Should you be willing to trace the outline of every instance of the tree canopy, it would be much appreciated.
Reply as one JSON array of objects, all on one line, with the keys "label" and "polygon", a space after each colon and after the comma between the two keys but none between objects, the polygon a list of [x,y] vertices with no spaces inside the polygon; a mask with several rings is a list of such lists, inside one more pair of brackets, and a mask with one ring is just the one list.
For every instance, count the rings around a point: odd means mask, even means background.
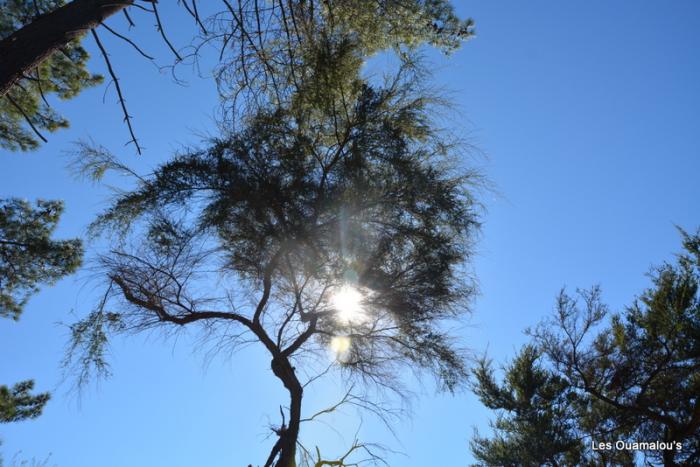
[{"label": "tree canopy", "polygon": [[[24,72],[21,77],[0,100],[0,146],[7,149],[24,151],[34,149],[38,146],[42,131],[52,132],[68,126],[68,121],[54,110],[48,100],[54,94],[60,99],[71,99],[85,89],[96,85],[102,82],[102,77],[88,71],[87,66],[89,56],[78,38],[67,43],[31,69]],[[0,5],[0,40],[5,39],[24,26],[31,23],[41,16],[65,4],[63,0],[1,0]]]},{"label": "tree canopy", "polygon": [[[129,88],[120,84],[119,71],[110,61],[108,50],[99,38],[97,30],[105,30],[149,60],[156,59],[139,45],[146,38],[135,26],[130,10],[139,6],[138,13],[151,16],[164,45],[173,55],[175,64],[197,62],[214,47],[219,58],[214,66],[214,76],[223,98],[225,108],[235,113],[237,98],[242,93],[247,95],[248,104],[261,96],[260,91],[274,88],[277,93],[289,88],[288,81],[297,79],[295,73],[308,66],[305,50],[328,31],[341,31],[352,38],[366,56],[388,48],[412,48],[427,43],[448,51],[457,48],[461,41],[473,36],[473,21],[457,19],[450,2],[443,0],[386,0],[362,4],[342,0],[320,2],[313,0],[262,3],[257,0],[245,0],[213,2],[198,6],[197,2],[178,2],[178,7],[194,18],[193,29],[172,39],[168,34],[168,20],[159,14],[156,1],[146,7],[129,0],[114,2],[75,0],[68,2],[61,0],[1,0],[0,16],[0,145],[13,150],[33,150],[44,138],[42,131],[53,131],[67,126],[68,122],[52,110],[47,99],[52,92],[62,99],[72,98],[82,90],[101,82],[101,76],[92,74],[86,69],[88,55],[80,43],[84,34],[90,32],[104,61],[118,98],[131,139],[137,151],[141,151],[126,103]],[[123,12],[128,31],[104,23],[117,12]],[[267,99],[274,93],[264,91]],[[174,46],[176,42],[187,45],[183,47]],[[208,68],[212,61],[203,59]]]},{"label": "tree canopy", "polygon": [[[501,414],[494,425],[495,431],[493,439],[474,437],[472,448],[476,457],[485,464],[517,446],[517,456],[538,459],[547,465],[569,464],[568,459],[585,459],[589,465],[634,465],[635,451],[639,451],[647,462],[669,466],[693,466],[700,461],[700,298],[700,235],[683,234],[684,251],[675,261],[653,269],[650,275],[652,285],[622,312],[605,322],[608,312],[600,297],[600,290],[580,291],[578,299],[562,292],[558,298],[555,316],[532,330],[534,345],[526,347],[507,371],[503,387],[495,383],[492,369],[484,362],[476,373],[475,390],[484,403]],[[544,426],[531,422],[524,413],[545,421]]]},{"label": "tree canopy", "polygon": [[476,458],[484,465],[516,466],[521,465],[529,466],[582,465],[583,444],[572,426],[574,395],[560,377],[537,363],[541,356],[535,347],[526,345],[506,369],[503,384],[499,386],[490,363],[483,359],[474,371],[475,379],[474,390],[486,407],[508,415],[498,417],[492,425],[496,435],[492,438],[483,438],[476,435],[472,441],[472,450]]},{"label": "tree canopy", "polygon": [[35,208],[26,201],[18,199],[0,200],[0,317],[19,318],[29,297],[38,290],[39,284],[51,284],[76,270],[81,265],[83,250],[82,243],[79,239],[63,240],[55,240],[51,238],[63,210],[63,203],[56,201],[38,201]]},{"label": "tree canopy", "polygon": [[[427,42],[448,51],[473,34],[471,21],[459,21],[447,1],[402,1],[374,2],[370,8],[358,9],[355,2],[276,2],[263,6],[254,1],[224,2],[224,11],[200,17],[195,3],[183,3],[202,31],[193,48],[210,43],[221,44],[220,62],[216,76],[221,88],[246,97],[245,106],[229,100],[233,112],[221,136],[176,156],[145,177],[136,175],[99,148],[84,147],[80,157],[85,169],[97,175],[107,169],[125,170],[137,178],[138,189],[124,193],[93,225],[122,237],[100,261],[107,278],[105,294],[93,313],[71,327],[74,354],[88,368],[105,371],[104,351],[110,332],[133,332],[156,327],[163,330],[188,325],[216,330],[233,347],[252,339],[262,344],[271,356],[271,369],[289,392],[290,402],[265,465],[289,466],[296,460],[302,414],[303,382],[297,368],[316,369],[327,360],[328,347],[337,353],[334,369],[378,387],[390,387],[395,369],[406,363],[431,370],[447,390],[463,383],[466,372],[460,351],[439,323],[465,313],[474,287],[462,266],[469,255],[478,220],[478,206],[472,194],[478,176],[457,166],[458,146],[435,129],[429,113],[434,101],[420,86],[423,78],[409,56],[416,47]],[[49,242],[58,215],[44,219],[50,228],[40,232],[39,217],[11,231],[14,236],[36,237],[43,232],[44,245],[23,238],[7,240],[8,271],[7,306],[16,317],[38,282],[48,282],[77,268],[81,251],[79,242]],[[36,131],[55,128],[31,119],[46,116],[44,79],[59,80],[48,91],[72,90],[59,96],[68,98],[99,79],[85,72],[86,55],[75,38],[74,45],[81,53],[61,71],[54,61],[66,56],[62,46],[39,64],[52,74],[21,78],[5,97],[8,126],[4,140],[11,149],[30,149],[38,143],[21,127],[20,116]],[[362,77],[361,65],[373,54],[391,46],[401,53],[402,70],[382,84]],[[43,16],[24,2],[15,2],[4,36],[28,32]],[[7,231],[16,223],[17,211],[30,218],[29,205],[13,200],[6,202]],[[115,72],[94,29],[93,35],[110,71],[129,125],[129,118]],[[184,58],[167,37],[154,2],[152,9],[160,34],[180,62]],[[49,15],[60,10],[63,3],[41,3]],[[61,204],[40,202],[48,217]],[[376,407],[355,395],[347,397],[357,406]],[[52,262],[39,262],[50,253]]]},{"label": "tree canopy", "polygon": [[[479,206],[473,195],[479,177],[456,164],[459,147],[434,127],[429,111],[434,101],[421,89],[422,74],[406,63],[395,78],[380,86],[360,77],[361,56],[351,38],[340,34],[318,45],[315,60],[287,102],[257,108],[240,129],[208,143],[204,148],[185,151],[138,180],[138,188],[120,196],[93,226],[119,235],[123,245],[100,260],[108,281],[105,296],[93,313],[73,327],[75,351],[83,351],[80,361],[89,361],[104,370],[103,349],[106,333],[193,325],[221,332],[231,347],[254,339],[270,352],[272,370],[290,393],[290,406],[266,465],[288,466],[295,457],[302,415],[303,387],[297,368],[312,370],[327,360],[328,348],[336,351],[335,369],[347,374],[346,380],[397,388],[394,373],[402,364],[431,370],[446,389],[453,389],[464,381],[466,373],[462,356],[440,324],[465,312],[474,287],[462,267],[469,257],[478,223]],[[86,148],[79,156],[86,170],[125,169],[108,154],[96,148]]]},{"label": "tree canopy", "polygon": [[[51,284],[76,270],[81,264],[83,251],[81,240],[55,240],[51,238],[63,209],[62,203],[54,201],[38,201],[35,207],[25,201],[17,199],[0,200],[0,317],[18,320],[30,296],[38,290],[40,284]],[[11,422],[38,417],[49,398],[48,392],[35,395],[30,394],[35,382],[27,380],[14,385],[11,389],[4,385],[0,386],[0,423]]]}]

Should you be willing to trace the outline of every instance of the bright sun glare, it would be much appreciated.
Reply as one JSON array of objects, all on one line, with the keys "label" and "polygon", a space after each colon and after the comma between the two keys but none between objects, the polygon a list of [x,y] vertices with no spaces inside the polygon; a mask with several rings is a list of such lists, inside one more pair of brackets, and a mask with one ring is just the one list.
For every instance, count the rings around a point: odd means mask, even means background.
[{"label": "bright sun glare", "polygon": [[340,363],[347,361],[350,355],[351,341],[350,337],[344,336],[334,336],[330,342],[330,350],[332,355],[331,358]]},{"label": "bright sun glare", "polygon": [[330,347],[332,351],[337,355],[341,355],[345,353],[349,350],[351,343],[350,338],[343,336],[336,336],[331,339]]},{"label": "bright sun glare", "polygon": [[331,300],[332,306],[336,309],[338,320],[343,324],[350,324],[362,322],[365,318],[364,312],[361,304],[363,296],[356,288],[349,286],[343,286],[332,295]]},{"label": "bright sun glare", "polygon": [[[363,295],[357,288],[346,285],[333,292],[330,298],[330,304],[334,309],[336,318],[340,324],[345,325],[357,324],[363,322],[366,318],[362,305]],[[346,336],[334,336],[330,342],[330,349],[335,359],[341,362],[348,358],[351,345],[351,339]]]}]

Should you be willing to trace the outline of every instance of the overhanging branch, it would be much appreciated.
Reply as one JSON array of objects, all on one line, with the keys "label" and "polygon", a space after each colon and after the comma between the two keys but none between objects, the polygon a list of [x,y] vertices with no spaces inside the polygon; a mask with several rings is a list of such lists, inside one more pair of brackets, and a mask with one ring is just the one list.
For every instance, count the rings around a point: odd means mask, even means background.
[{"label": "overhanging branch", "polygon": [[135,135],[131,122],[131,116],[129,115],[118,78],[113,68],[108,55],[95,29],[91,29],[91,32],[104,59],[110,75],[115,85],[115,87],[124,116],[124,121],[128,128],[131,138],[130,143],[134,144],[139,155],[142,155],[142,150]]}]

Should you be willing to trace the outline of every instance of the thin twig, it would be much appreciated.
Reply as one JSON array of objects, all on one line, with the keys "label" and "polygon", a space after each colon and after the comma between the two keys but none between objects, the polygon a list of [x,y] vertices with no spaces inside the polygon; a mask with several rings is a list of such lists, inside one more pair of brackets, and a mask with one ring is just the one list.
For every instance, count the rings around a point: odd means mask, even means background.
[{"label": "thin twig", "polygon": [[122,11],[129,25],[129,29],[136,26],[134,22],[131,18],[127,10],[128,9],[123,9]]},{"label": "thin twig", "polygon": [[125,41],[131,45],[136,51],[146,58],[150,60],[154,60],[154,57],[151,56],[143,51],[137,44],[127,37],[119,33],[108,26],[104,23],[100,23],[102,27],[103,27],[111,33],[117,37]]},{"label": "thin twig", "polygon": [[19,105],[8,93],[3,97],[6,97],[11,104],[21,113],[26,121],[35,133],[45,144],[48,140],[40,133],[24,110]]},{"label": "thin twig", "polygon": [[181,0],[182,3],[185,9],[195,20],[195,21],[205,35],[209,35],[207,30],[201,21],[199,16],[197,7],[196,0],[192,0],[193,5],[191,9],[186,0]]},{"label": "thin twig", "polygon": [[41,97],[43,101],[46,105],[50,107],[50,105],[45,95],[41,82],[42,80],[39,73],[38,69],[35,70],[36,76],[37,87],[38,89]]},{"label": "thin twig", "polygon": [[164,31],[158,10],[156,4],[157,3],[153,3],[153,10],[157,23],[157,27],[163,39],[175,56],[178,62],[183,61],[180,55],[170,41]]},{"label": "thin twig", "polygon": [[[50,107],[50,105],[46,97],[41,84],[41,79],[39,73],[37,69],[34,69],[36,76],[32,76],[23,74],[22,77],[27,80],[31,82],[35,82],[39,91],[40,96],[42,100],[46,105]],[[26,91],[27,91],[21,84],[19,81],[16,85]]]},{"label": "thin twig", "polygon": [[[155,12],[153,10],[136,3],[131,3],[130,7],[131,6],[132,6],[147,12],[151,13]],[[155,5],[155,2],[153,2],[153,5]]]},{"label": "thin twig", "polygon": [[192,3],[196,21],[197,21],[200,26],[205,34],[207,36],[208,32],[201,21],[199,15],[196,0],[192,0]]},{"label": "thin twig", "polygon": [[115,85],[119,100],[124,116],[124,121],[126,122],[131,138],[131,142],[133,142],[139,155],[143,154],[141,148],[136,138],[131,122],[131,117],[128,112],[118,79],[113,69],[111,62],[107,53],[99,38],[99,37],[95,29],[91,29],[92,34],[103,57],[107,66],[110,75]]}]

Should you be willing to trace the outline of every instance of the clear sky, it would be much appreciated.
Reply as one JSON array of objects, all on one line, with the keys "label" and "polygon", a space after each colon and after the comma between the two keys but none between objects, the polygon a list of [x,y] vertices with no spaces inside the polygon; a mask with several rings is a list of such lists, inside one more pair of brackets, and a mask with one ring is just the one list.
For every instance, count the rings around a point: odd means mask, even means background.
[{"label": "clear sky", "polygon": [[[458,331],[462,343],[477,353],[487,350],[498,363],[510,358],[526,340],[522,331],[552,311],[555,295],[564,284],[572,289],[600,284],[612,310],[619,310],[647,285],[646,270],[680,250],[675,224],[692,231],[700,226],[700,24],[700,3],[694,0],[615,2],[605,1],[491,1],[455,2],[461,14],[475,18],[479,35],[447,60],[432,53],[436,81],[447,88],[461,112],[453,127],[486,155],[475,160],[495,186],[495,192],[483,194],[487,210],[473,268],[482,288],[469,323]],[[269,370],[269,359],[255,347],[207,362],[205,347],[192,352],[196,336],[181,335],[176,341],[149,334],[115,340],[111,353],[113,376],[77,398],[62,379],[61,360],[68,333],[58,322],[71,322],[88,311],[94,293],[86,270],[33,297],[19,323],[0,320],[0,384],[35,378],[39,390],[52,390],[53,398],[37,420],[0,426],[4,459],[52,456],[49,464],[61,467],[217,467],[262,462],[273,440],[265,440],[268,421],[277,422],[277,406],[286,402],[286,395]],[[87,223],[103,207],[109,191],[74,179],[66,169],[65,151],[79,138],[94,138],[145,171],[185,144],[195,144],[214,129],[215,90],[212,83],[181,71],[189,84],[183,89],[123,45],[115,43],[103,33],[121,78],[136,130],[146,151],[140,159],[122,145],[128,138],[112,91],[102,103],[104,88],[90,91],[57,107],[70,118],[73,128],[50,136],[50,142],[35,154],[1,153],[0,197],[65,199],[66,211],[58,236],[83,236]],[[414,384],[413,416],[395,425],[397,440],[371,419],[362,424],[360,436],[405,453],[389,457],[391,465],[408,467],[465,466],[471,458],[467,444],[475,426],[487,431],[489,414],[471,394],[439,395],[428,381]],[[329,453],[343,445],[332,430],[338,428],[350,444],[358,422],[351,412],[305,432],[309,444],[322,444]],[[326,387],[306,395],[307,408],[321,407],[339,393],[337,389]],[[190,21],[164,3],[163,12],[173,29],[191,30]],[[139,31],[153,31],[142,19]]]}]

